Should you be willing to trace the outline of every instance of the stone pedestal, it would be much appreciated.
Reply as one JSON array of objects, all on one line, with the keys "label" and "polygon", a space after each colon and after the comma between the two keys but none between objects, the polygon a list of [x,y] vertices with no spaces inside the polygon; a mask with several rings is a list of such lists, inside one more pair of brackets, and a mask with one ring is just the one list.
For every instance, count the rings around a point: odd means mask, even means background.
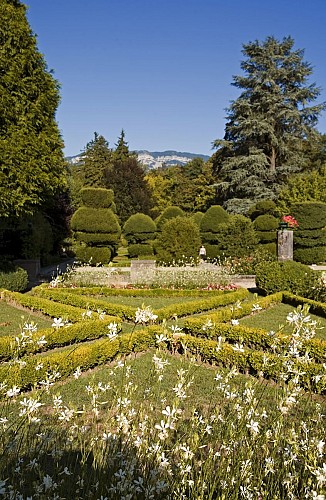
[{"label": "stone pedestal", "polygon": [[280,229],[277,233],[278,258],[278,261],[282,261],[293,260],[293,231],[288,229]]}]

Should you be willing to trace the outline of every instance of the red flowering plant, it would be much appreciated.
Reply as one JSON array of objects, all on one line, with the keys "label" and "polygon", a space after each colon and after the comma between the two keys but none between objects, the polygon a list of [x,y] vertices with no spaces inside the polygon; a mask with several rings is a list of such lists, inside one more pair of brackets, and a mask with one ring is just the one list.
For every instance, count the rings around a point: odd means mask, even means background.
[{"label": "red flowering plant", "polygon": [[282,217],[281,221],[282,223],[286,223],[288,228],[291,229],[295,229],[299,227],[299,225],[297,221],[293,216],[289,215],[286,215]]}]

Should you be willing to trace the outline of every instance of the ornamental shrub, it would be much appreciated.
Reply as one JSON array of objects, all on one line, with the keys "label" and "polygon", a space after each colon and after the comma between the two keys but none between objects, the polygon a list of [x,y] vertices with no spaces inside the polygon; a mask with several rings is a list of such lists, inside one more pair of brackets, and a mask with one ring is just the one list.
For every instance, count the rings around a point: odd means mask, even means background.
[{"label": "ornamental shrub", "polygon": [[88,207],[97,208],[112,208],[114,196],[113,190],[109,189],[85,187],[80,190],[80,194],[83,205]]},{"label": "ornamental shrub", "polygon": [[167,220],[169,220],[176,217],[181,217],[185,216],[185,214],[181,208],[177,206],[170,206],[166,208],[156,220],[157,229],[158,231],[162,231],[163,226]]},{"label": "ornamental shrub", "polygon": [[262,215],[259,215],[253,222],[256,233],[258,239],[260,244],[265,245],[267,250],[271,251],[271,253],[276,254],[277,246],[276,247],[277,233],[277,229],[279,224],[279,220],[271,214],[266,214]]},{"label": "ornamental shrub", "polygon": [[197,262],[199,249],[201,244],[199,229],[196,223],[189,217],[178,216],[167,221],[165,223],[159,236],[158,236],[156,249],[157,253],[157,262],[166,265],[181,265],[187,263],[192,263]]},{"label": "ornamental shrub", "polygon": [[[217,205],[213,205],[207,210],[202,218],[200,225],[200,233],[202,241],[205,246],[210,245],[209,252],[207,252],[207,258],[211,260],[215,258],[220,254],[218,247],[220,241],[219,230],[220,225],[224,223],[228,222],[230,216],[221,206]],[[218,248],[213,249],[212,246],[216,246]]]},{"label": "ornamental shrub", "polygon": [[129,244],[134,244],[143,243],[146,241],[150,241],[155,239],[156,232],[157,228],[155,223],[150,216],[140,213],[136,213],[138,214],[131,215],[124,225],[123,228],[123,234],[125,238]]},{"label": "ornamental shrub", "polygon": [[[101,188],[83,188],[82,195],[84,203],[90,203],[92,206],[82,206],[75,212],[71,220],[71,227],[74,232],[74,237],[77,242],[75,248],[76,257],[82,262],[90,262],[95,265],[100,263],[105,264],[109,262],[112,256],[116,254],[121,233],[121,229],[117,217],[112,209],[113,203],[113,191]],[[102,203],[105,207],[100,207]]]},{"label": "ornamental shrub", "polygon": [[204,215],[204,213],[202,212],[197,212],[193,214],[192,213],[191,217],[198,226],[200,227],[201,221]]},{"label": "ornamental shrub", "polygon": [[258,240],[252,221],[248,218],[240,214],[238,214],[229,216],[228,221],[219,225],[217,233],[219,242],[218,247],[220,254],[231,257],[243,257],[251,254],[255,248],[258,242]]},{"label": "ornamental shrub", "polygon": [[23,291],[27,288],[28,282],[28,275],[27,271],[19,267],[15,268],[13,265],[10,269],[4,270],[0,270],[0,289],[5,289],[11,291],[15,291],[19,292]]},{"label": "ornamental shrub", "polygon": [[270,215],[274,216],[278,215],[277,211],[277,207],[274,201],[270,200],[264,200],[257,202],[255,205],[250,208],[247,214],[249,218],[253,221],[258,217],[262,215]]},{"label": "ornamental shrub", "polygon": [[291,210],[292,214],[298,222],[299,227],[294,234],[294,259],[306,264],[321,263],[326,261],[326,203],[318,202],[305,202],[303,203],[297,203],[292,205]]},{"label": "ornamental shrub", "polygon": [[316,290],[319,290],[321,283],[321,279],[318,274],[307,266],[298,262],[290,261],[280,262],[274,261],[276,262],[264,262],[256,266],[256,286],[268,294],[272,294],[281,291],[288,291],[296,295],[312,299],[314,299],[316,295]]},{"label": "ornamental shrub", "polygon": [[153,249],[152,245],[148,244],[142,244],[138,243],[136,244],[132,244],[128,246],[128,253],[130,258],[134,258],[142,256],[149,256],[153,255]]},{"label": "ornamental shrub", "polygon": [[90,265],[97,265],[106,263],[110,262],[111,258],[111,249],[108,247],[97,247],[83,246],[79,246],[75,248],[75,252],[77,260],[81,262],[86,263]]},{"label": "ornamental shrub", "polygon": [[228,222],[230,216],[228,214],[221,206],[217,205],[213,205],[206,211],[201,221],[200,228],[201,233],[210,233],[208,232],[217,233],[219,225],[223,223]]}]

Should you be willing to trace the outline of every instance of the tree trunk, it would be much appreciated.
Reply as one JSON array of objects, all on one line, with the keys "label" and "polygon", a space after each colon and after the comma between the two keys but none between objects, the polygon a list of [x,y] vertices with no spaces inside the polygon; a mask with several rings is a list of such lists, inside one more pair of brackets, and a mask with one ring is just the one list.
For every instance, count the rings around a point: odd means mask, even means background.
[{"label": "tree trunk", "polygon": [[274,148],[272,148],[272,152],[270,158],[270,170],[273,174],[276,170],[276,152]]}]

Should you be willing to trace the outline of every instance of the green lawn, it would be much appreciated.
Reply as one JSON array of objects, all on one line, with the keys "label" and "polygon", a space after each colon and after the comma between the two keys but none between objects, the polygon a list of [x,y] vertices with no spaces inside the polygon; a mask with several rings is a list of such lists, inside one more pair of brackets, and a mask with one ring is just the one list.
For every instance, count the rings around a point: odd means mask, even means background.
[{"label": "green lawn", "polygon": [[20,331],[23,324],[27,322],[29,323],[32,322],[36,323],[39,329],[51,327],[53,320],[50,318],[48,319],[37,314],[32,312],[16,308],[10,305],[5,302],[0,300],[0,336],[17,335]]},{"label": "green lawn", "polygon": [[145,297],[140,297],[106,296],[102,295],[97,297],[101,300],[107,301],[109,303],[113,303],[126,305],[134,307],[142,307],[142,305],[149,306],[153,309],[159,309],[169,305],[178,304],[185,302],[190,302],[198,300],[201,300],[201,298],[195,297],[155,297],[151,296]]},{"label": "green lawn", "polygon": [[[277,331],[281,325],[284,325],[284,332],[289,333],[292,331],[291,326],[286,323],[286,318],[289,313],[294,311],[294,307],[286,304],[279,304],[259,312],[252,316],[240,319],[239,322],[244,325],[256,328],[261,328],[268,331],[272,330]],[[317,330],[316,337],[326,340],[326,319],[311,314],[311,319],[316,320],[319,326],[324,328],[320,330]]]}]

